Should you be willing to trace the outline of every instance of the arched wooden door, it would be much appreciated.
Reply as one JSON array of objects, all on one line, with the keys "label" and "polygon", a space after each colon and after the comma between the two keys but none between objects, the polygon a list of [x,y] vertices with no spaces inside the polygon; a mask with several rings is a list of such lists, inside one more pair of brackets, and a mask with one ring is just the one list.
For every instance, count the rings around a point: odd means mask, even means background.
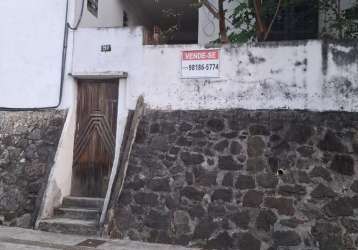
[{"label": "arched wooden door", "polygon": [[111,169],[113,162],[115,151],[115,143],[117,122],[118,88],[118,80],[114,79],[106,80],[78,80],[78,87],[77,118],[74,151],[73,175],[72,182],[72,196],[95,197],[104,197],[106,193]]}]

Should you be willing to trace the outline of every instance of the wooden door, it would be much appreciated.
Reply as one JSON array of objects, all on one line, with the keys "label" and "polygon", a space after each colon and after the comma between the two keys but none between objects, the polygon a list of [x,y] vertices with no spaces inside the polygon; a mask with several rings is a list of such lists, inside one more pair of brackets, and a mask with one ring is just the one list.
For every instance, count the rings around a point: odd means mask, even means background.
[{"label": "wooden door", "polygon": [[104,197],[106,193],[111,169],[115,152],[116,127],[117,119],[118,87],[118,80],[113,79],[111,80],[79,80],[78,85],[77,120],[76,127],[74,151],[74,160],[72,186],[72,196],[95,197]]}]

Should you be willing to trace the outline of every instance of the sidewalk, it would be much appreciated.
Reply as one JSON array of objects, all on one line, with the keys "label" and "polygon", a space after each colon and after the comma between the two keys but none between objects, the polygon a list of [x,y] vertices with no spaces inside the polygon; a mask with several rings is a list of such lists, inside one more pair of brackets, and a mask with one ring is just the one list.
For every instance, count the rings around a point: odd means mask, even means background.
[{"label": "sidewalk", "polygon": [[[71,235],[57,234],[39,231],[18,228],[0,227],[0,249],[3,250],[52,250],[56,249],[65,250],[95,250],[93,249],[102,250],[153,250],[193,250],[195,249],[177,246],[137,242],[125,240],[110,240],[97,238],[100,242],[92,241],[90,243],[94,244],[92,247],[84,246],[81,243],[88,239],[92,239],[96,240],[96,238],[91,238],[81,236]],[[98,243],[98,247],[94,246],[95,243]]]}]

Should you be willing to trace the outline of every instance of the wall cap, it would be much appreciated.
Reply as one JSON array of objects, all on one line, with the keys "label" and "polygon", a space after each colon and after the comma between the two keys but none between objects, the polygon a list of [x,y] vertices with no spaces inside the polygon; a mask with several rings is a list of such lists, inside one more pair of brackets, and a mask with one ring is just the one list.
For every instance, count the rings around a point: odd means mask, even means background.
[{"label": "wall cap", "polygon": [[127,72],[119,71],[107,71],[105,72],[75,72],[69,73],[69,75],[76,79],[117,79],[126,78],[128,77],[128,73]]}]

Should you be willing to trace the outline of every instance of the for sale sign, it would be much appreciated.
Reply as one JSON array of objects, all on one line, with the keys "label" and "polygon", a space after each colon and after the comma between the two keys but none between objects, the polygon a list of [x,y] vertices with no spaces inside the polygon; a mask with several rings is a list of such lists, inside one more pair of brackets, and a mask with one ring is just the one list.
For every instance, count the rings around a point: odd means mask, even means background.
[{"label": "for sale sign", "polygon": [[220,53],[219,49],[212,49],[208,50],[200,50],[182,51],[182,55],[181,64],[182,69],[181,72],[182,78],[216,78],[220,77]]}]

